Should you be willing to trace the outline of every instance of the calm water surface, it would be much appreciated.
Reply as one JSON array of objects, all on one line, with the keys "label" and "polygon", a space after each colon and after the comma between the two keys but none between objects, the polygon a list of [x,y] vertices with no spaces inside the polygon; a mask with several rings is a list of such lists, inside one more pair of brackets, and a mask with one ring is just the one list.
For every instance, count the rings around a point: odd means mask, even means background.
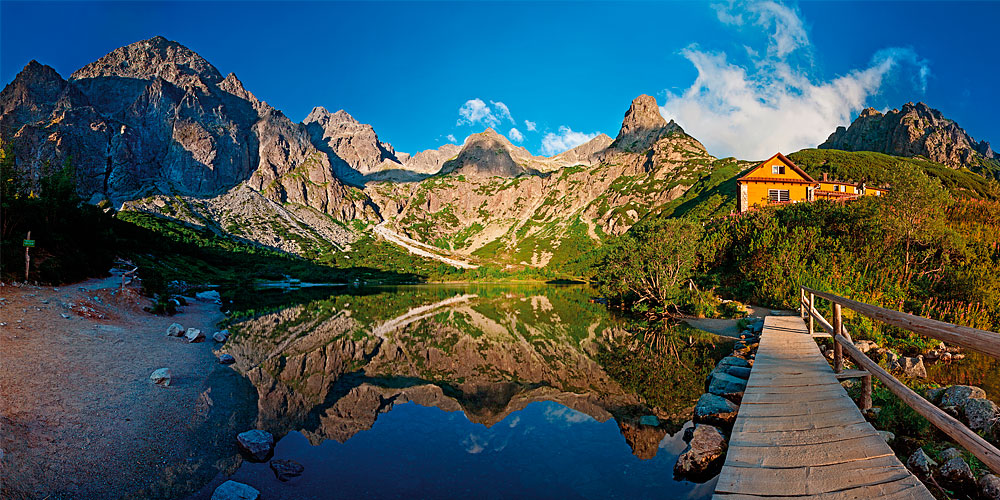
[{"label": "calm water surface", "polygon": [[631,324],[612,317],[604,306],[588,302],[594,292],[582,286],[440,286],[328,289],[330,295],[295,304],[250,312],[234,329],[237,333],[226,347],[258,392],[257,426],[276,434],[275,458],[293,459],[306,467],[302,476],[283,483],[276,480],[267,464],[242,462],[230,477],[262,490],[263,498],[581,498],[710,498],[715,479],[699,484],[673,478],[673,465],[685,445],[681,437],[692,406],[703,390],[704,377],[731,348],[728,341],[687,328]]}]

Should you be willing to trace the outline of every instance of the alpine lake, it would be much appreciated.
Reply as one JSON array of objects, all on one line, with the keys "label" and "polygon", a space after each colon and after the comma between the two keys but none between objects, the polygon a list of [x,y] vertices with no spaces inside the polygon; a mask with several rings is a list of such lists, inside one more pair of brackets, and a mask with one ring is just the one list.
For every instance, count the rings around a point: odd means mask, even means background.
[{"label": "alpine lake", "polygon": [[256,390],[256,416],[248,416],[249,427],[270,431],[277,439],[273,459],[291,459],[305,467],[302,475],[281,482],[266,462],[223,460],[215,479],[191,498],[208,498],[221,480],[230,479],[254,486],[266,499],[375,498],[710,498],[716,478],[695,482],[675,477],[673,467],[686,445],[682,435],[714,364],[732,350],[732,340],[682,325],[643,322],[617,317],[604,305],[593,301],[597,293],[585,285],[461,285],[305,288],[295,291],[257,290],[252,298],[255,307],[235,305],[226,350],[236,358],[235,367]]}]

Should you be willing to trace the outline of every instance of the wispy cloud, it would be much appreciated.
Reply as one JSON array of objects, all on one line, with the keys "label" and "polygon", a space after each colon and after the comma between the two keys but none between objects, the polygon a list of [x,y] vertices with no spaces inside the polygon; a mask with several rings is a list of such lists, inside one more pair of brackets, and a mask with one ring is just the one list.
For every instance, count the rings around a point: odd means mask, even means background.
[{"label": "wispy cloud", "polygon": [[524,138],[523,134],[516,128],[511,128],[508,134],[509,139],[513,141],[518,143],[523,142]]},{"label": "wispy cloud", "polygon": [[449,142],[453,143],[457,143],[458,142],[456,138],[453,134],[449,134],[445,137],[447,138]]},{"label": "wispy cloud", "polygon": [[536,131],[537,129],[537,123],[532,121],[526,120],[524,122],[527,131]]},{"label": "wispy cloud", "polygon": [[456,126],[481,124],[488,127],[495,128],[501,124],[507,122],[512,124],[516,123],[513,118],[507,105],[499,101],[490,101],[490,105],[481,99],[475,98],[467,101],[461,106],[458,112],[460,118],[456,121]]},{"label": "wispy cloud", "polygon": [[582,144],[596,137],[600,133],[585,133],[573,131],[568,126],[560,126],[557,133],[550,132],[545,135],[542,140],[542,150],[543,154],[550,156],[566,151]]},{"label": "wispy cloud", "polygon": [[789,63],[787,58],[793,51],[810,49],[804,24],[796,11],[775,2],[767,1],[749,4],[728,4],[715,7],[721,21],[734,25],[746,23],[774,28],[768,42],[767,55],[760,55],[750,47],[746,51],[752,63],[748,66],[740,66],[730,61],[725,53],[703,50],[695,44],[680,51],[696,68],[698,75],[690,87],[680,94],[668,92],[661,112],[666,118],[675,120],[689,133],[703,142],[712,154],[760,160],[778,151],[788,152],[821,144],[838,126],[849,123],[852,115],[860,111],[871,96],[879,92],[889,74],[902,68],[916,69],[915,86],[922,90],[930,73],[929,64],[910,49],[890,48],[877,52],[867,66],[826,81],[815,81],[808,72]]}]

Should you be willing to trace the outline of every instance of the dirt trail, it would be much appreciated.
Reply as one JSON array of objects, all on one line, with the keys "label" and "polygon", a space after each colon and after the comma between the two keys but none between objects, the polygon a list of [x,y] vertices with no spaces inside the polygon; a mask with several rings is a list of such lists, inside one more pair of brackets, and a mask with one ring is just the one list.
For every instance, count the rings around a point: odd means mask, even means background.
[{"label": "dirt trail", "polygon": [[[121,292],[114,287],[117,279],[96,280],[60,287],[0,286],[0,345],[0,499],[43,498],[56,499],[175,498],[195,490],[220,472],[234,470],[240,464],[233,437],[255,421],[257,391],[231,368],[218,365],[210,336],[223,316],[215,304],[193,301],[174,317],[157,317],[142,311],[140,305],[148,302],[131,289]],[[209,341],[193,344],[165,335],[166,327],[174,322],[206,331]],[[152,370],[168,366],[174,378],[169,387],[157,387],[147,380]]]},{"label": "dirt trail", "polygon": [[422,243],[399,234],[389,229],[383,223],[378,225],[374,229],[375,233],[392,243],[394,243],[404,248],[410,253],[440,261],[460,269],[475,269],[480,266],[440,255],[431,250],[431,247]]}]

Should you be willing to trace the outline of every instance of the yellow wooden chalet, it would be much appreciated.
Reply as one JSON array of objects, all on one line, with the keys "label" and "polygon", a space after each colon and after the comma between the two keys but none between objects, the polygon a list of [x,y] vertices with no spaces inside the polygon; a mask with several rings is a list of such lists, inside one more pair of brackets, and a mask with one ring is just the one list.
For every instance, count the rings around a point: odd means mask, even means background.
[{"label": "yellow wooden chalet", "polygon": [[753,208],[773,204],[794,203],[814,200],[814,192],[820,184],[780,152],[773,156],[752,169],[745,175],[737,180],[739,188],[739,212],[745,212]]}]

